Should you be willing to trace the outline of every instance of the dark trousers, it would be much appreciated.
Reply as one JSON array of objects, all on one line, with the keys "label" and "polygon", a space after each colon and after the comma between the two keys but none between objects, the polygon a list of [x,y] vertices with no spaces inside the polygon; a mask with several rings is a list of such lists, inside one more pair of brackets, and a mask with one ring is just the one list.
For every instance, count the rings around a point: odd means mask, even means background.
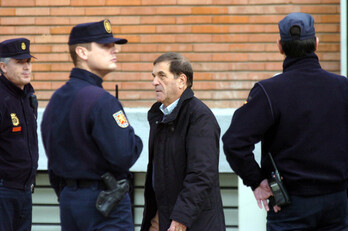
[{"label": "dark trousers", "polygon": [[65,187],[60,194],[60,214],[62,231],[133,231],[133,223],[130,198],[128,193],[121,202],[106,219],[101,213],[96,210],[96,200],[101,190],[96,187],[87,188]]},{"label": "dark trousers", "polygon": [[291,196],[292,205],[282,208],[280,212],[276,213],[271,208],[267,215],[267,231],[348,231],[348,203],[346,191],[339,192],[320,196],[305,197]]},{"label": "dark trousers", "polygon": [[30,231],[32,222],[32,195],[30,190],[25,191],[21,190],[7,188],[0,185],[0,230],[9,231]]}]

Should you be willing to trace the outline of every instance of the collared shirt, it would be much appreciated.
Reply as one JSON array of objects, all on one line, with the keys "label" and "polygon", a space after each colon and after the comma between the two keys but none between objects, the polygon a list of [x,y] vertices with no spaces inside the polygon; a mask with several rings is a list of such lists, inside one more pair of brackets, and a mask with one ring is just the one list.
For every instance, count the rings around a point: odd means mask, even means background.
[{"label": "collared shirt", "polygon": [[160,109],[163,113],[165,117],[166,116],[172,113],[173,109],[174,110],[178,103],[180,98],[179,98],[171,104],[169,106],[165,107],[165,106],[163,103],[160,107]]}]

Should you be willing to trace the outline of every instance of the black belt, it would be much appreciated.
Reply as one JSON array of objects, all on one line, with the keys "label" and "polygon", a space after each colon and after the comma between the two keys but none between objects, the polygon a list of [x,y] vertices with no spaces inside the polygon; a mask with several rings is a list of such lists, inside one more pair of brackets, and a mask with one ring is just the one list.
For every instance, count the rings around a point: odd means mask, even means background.
[{"label": "black belt", "polygon": [[103,181],[99,180],[94,180],[76,179],[65,179],[66,184],[68,187],[85,188],[89,188],[96,187],[99,189],[106,189],[106,186]]}]

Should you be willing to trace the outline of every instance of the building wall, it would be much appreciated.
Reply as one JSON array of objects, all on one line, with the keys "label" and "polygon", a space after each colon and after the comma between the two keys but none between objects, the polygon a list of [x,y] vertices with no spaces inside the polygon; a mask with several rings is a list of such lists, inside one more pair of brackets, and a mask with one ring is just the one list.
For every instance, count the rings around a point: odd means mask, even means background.
[{"label": "building wall", "polygon": [[67,47],[68,35],[73,25],[80,23],[110,19],[113,25],[114,34],[128,39],[129,43],[123,47],[118,57],[118,71],[105,77],[104,87],[112,93],[117,82],[120,90],[119,96],[125,107],[150,107],[154,97],[151,84],[152,61],[163,52],[172,51],[181,52],[191,60],[195,71],[194,82],[194,89],[197,96],[202,99],[212,108],[236,108],[242,104],[254,82],[269,77],[282,70],[282,57],[277,51],[275,42],[278,37],[277,22],[288,13],[298,11],[310,13],[315,17],[317,34],[320,40],[319,57],[323,67],[336,73],[340,73],[340,0],[165,0],[28,0],[24,1],[0,0],[0,41],[21,36],[29,38],[32,42],[31,52],[38,58],[33,64],[33,84],[36,89],[40,107],[45,107],[53,92],[66,81],[72,66]]}]

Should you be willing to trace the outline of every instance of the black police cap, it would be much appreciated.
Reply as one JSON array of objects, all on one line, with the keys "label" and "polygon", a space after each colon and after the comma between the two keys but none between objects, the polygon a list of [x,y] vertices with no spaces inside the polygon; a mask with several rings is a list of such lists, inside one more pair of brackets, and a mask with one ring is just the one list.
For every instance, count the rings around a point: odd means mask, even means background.
[{"label": "black police cap", "polygon": [[110,21],[108,19],[98,22],[93,22],[89,23],[79,24],[72,28],[71,32],[70,33],[69,40],[68,44],[71,45],[83,43],[87,43],[94,42],[102,44],[113,43],[120,44],[124,44],[128,42],[126,39],[113,37],[111,25]]},{"label": "black police cap", "polygon": [[21,59],[36,58],[30,54],[30,42],[28,39],[24,38],[14,38],[16,39],[12,39],[6,40],[0,43],[0,57],[4,58],[8,58]]}]

